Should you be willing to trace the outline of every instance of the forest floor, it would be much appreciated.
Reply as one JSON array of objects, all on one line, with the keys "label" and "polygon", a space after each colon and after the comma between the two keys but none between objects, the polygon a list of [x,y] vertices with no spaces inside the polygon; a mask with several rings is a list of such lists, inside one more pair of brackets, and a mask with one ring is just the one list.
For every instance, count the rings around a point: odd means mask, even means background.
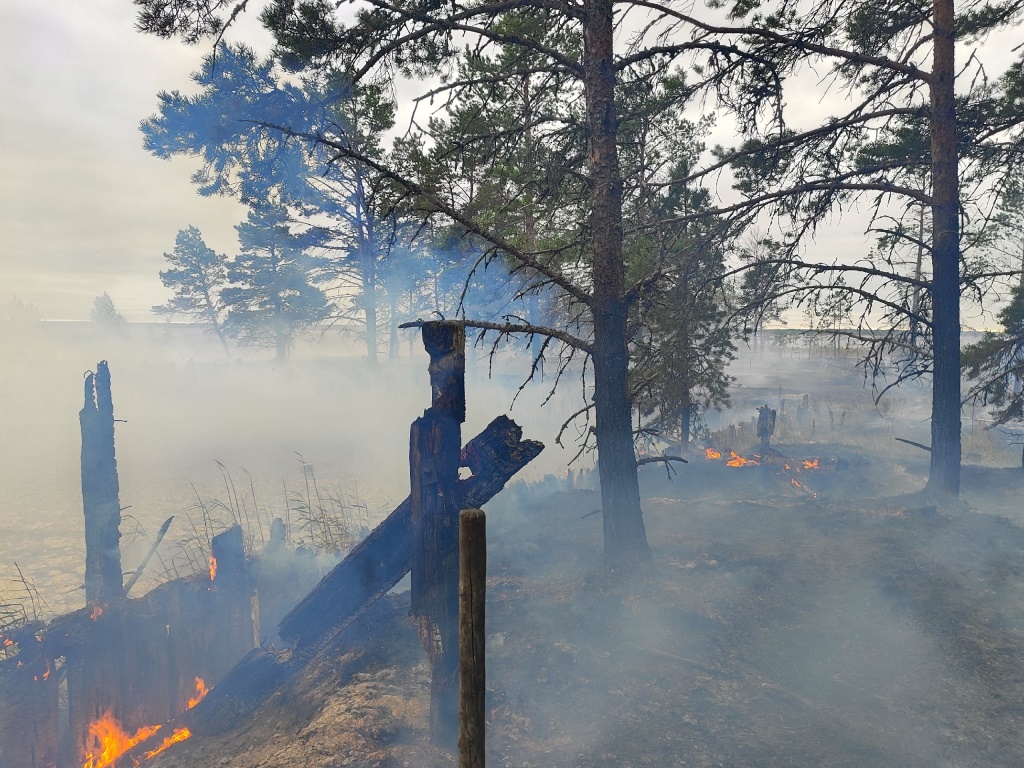
[{"label": "forest floor", "polygon": [[[488,645],[488,764],[521,768],[677,766],[884,768],[1020,767],[1024,761],[1024,533],[1019,526],[1024,475],[1019,469],[966,468],[963,501],[946,505],[921,493],[898,493],[917,482],[916,471],[827,446],[782,446],[771,465],[733,469],[695,457],[670,484],[660,468],[645,474],[645,519],[654,557],[653,568],[629,579],[602,571],[599,499],[593,491],[511,494],[489,511]],[[214,736],[187,741],[149,763],[155,766],[316,767],[451,766],[455,760],[425,743],[430,679],[404,593],[380,602],[364,619],[359,632],[345,634],[281,687],[245,724]],[[819,470],[784,470],[785,463],[812,457],[822,457]]]}]

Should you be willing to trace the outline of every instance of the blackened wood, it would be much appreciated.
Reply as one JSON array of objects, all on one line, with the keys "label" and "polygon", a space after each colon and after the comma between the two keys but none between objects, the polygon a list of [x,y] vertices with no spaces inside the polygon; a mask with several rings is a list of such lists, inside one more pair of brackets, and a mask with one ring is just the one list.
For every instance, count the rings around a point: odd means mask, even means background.
[{"label": "blackened wood", "polygon": [[24,632],[0,636],[0,643],[9,640],[16,643],[18,653],[0,661],[0,768],[55,768],[58,757],[58,718],[57,671],[42,634],[37,635],[29,625]]},{"label": "blackened wood", "polygon": [[120,504],[114,440],[114,423],[110,373],[106,361],[100,361],[95,374],[89,373],[86,378],[83,409],[79,412],[82,439],[81,458],[81,475],[86,544],[85,585],[86,600],[89,605],[102,605],[121,599],[123,595],[121,563],[119,544]]},{"label": "blackened wood", "polygon": [[422,337],[425,348],[430,358],[428,370],[430,376],[432,396],[431,408],[445,413],[461,424],[465,419],[465,329],[459,324],[443,322],[427,322],[422,325]]},{"label": "blackened wood", "polygon": [[246,568],[243,531],[239,525],[234,525],[230,529],[214,536],[211,542],[211,555],[216,561],[216,577],[210,579],[217,585],[244,586],[246,582]]},{"label": "blackened wood", "polygon": [[211,555],[215,563],[215,578],[211,579],[213,607],[203,619],[210,625],[211,642],[209,652],[209,664],[214,680],[220,680],[255,646],[252,610],[252,598],[253,590],[245,557],[243,532],[240,526],[236,525],[212,538]]},{"label": "blackened wood", "polygon": [[419,618],[421,640],[431,665],[431,691],[430,730],[432,742],[454,750],[457,744],[458,640],[458,511],[454,497],[458,478],[460,429],[457,421],[441,411],[431,408],[411,425],[410,456],[412,515],[412,613]]},{"label": "blackened wood", "polygon": [[424,324],[422,330],[423,344],[430,357],[431,407],[411,426],[410,453],[412,544],[411,593],[413,614],[419,618],[421,639],[431,664],[430,734],[432,742],[454,751],[457,747],[458,655],[458,507],[455,500],[461,452],[461,424],[465,418],[465,330],[460,325],[441,322]]},{"label": "blackened wood", "polygon": [[[407,498],[336,566],[279,624],[280,636],[296,644],[297,650],[306,652],[351,623],[365,607],[391,590],[410,571],[412,551],[411,518],[411,499]],[[513,476],[543,451],[543,443],[522,439],[522,429],[507,416],[499,416],[464,447],[460,464],[469,467],[473,473],[471,477],[459,481],[456,487],[459,507],[480,507],[495,496]]]},{"label": "blackened wood", "polygon": [[485,762],[486,683],[485,666],[485,613],[486,591],[486,517],[481,509],[463,509],[460,514],[459,542],[460,562],[459,595],[459,732],[458,740],[459,768],[484,768]]}]

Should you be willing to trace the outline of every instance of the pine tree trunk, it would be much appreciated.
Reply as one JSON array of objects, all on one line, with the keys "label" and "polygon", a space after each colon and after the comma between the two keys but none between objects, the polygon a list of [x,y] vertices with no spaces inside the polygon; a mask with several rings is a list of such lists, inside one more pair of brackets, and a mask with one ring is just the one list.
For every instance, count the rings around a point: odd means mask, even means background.
[{"label": "pine tree trunk", "polygon": [[367,361],[371,367],[376,367],[377,363],[377,300],[374,267],[373,263],[364,263],[363,279],[365,329],[365,340],[367,352]]},{"label": "pine tree trunk", "polygon": [[640,505],[631,422],[631,403],[628,393],[627,311],[623,254],[622,205],[622,184],[617,155],[617,123],[614,99],[615,81],[613,58],[613,0],[586,0],[584,7],[584,85],[586,98],[591,198],[591,228],[593,265],[594,365],[594,397],[604,529],[605,562],[612,569],[630,568],[651,558]]},{"label": "pine tree trunk", "polygon": [[931,143],[933,186],[932,226],[933,250],[933,390],[931,440],[931,460],[928,488],[959,496],[960,481],[961,439],[959,269],[959,191],[956,118],[954,88],[954,0],[933,0],[934,58],[931,89]]},{"label": "pine tree trunk", "polygon": [[389,360],[396,360],[399,356],[399,340],[398,333],[399,325],[397,297],[394,291],[388,290],[389,306],[390,330],[389,338],[388,353]]}]

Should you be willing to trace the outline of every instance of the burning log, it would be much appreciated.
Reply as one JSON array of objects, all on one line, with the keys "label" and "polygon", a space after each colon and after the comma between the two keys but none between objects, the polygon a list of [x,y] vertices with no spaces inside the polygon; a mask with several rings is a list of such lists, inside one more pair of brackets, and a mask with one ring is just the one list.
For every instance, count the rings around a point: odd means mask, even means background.
[{"label": "burning log", "polygon": [[[297,652],[309,655],[326,639],[349,625],[366,606],[385,594],[409,572],[412,558],[411,499],[407,498],[336,566],[284,619],[279,626],[281,636],[295,643]],[[473,476],[457,482],[455,492],[459,508],[481,507],[498,493],[511,478],[541,452],[543,445],[536,441],[522,439],[522,429],[507,416],[499,416],[464,447],[460,463],[472,470]]]}]

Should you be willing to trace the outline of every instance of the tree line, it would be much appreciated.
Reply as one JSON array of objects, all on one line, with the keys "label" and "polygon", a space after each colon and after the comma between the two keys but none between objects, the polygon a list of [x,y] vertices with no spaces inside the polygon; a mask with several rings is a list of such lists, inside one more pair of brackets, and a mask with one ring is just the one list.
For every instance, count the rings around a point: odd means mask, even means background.
[{"label": "tree line", "polygon": [[[534,366],[551,359],[557,376],[579,360],[593,387],[581,414],[597,443],[607,564],[631,568],[650,558],[636,478],[636,440],[669,429],[688,436],[693,412],[725,401],[728,381],[723,372],[735,337],[796,306],[819,318],[848,318],[824,330],[863,346],[865,364],[880,388],[924,374],[932,383],[930,489],[957,495],[960,483],[961,303],[986,304],[1007,297],[1023,267],[1000,250],[1019,228],[1012,199],[1021,173],[1024,79],[1021,57],[993,77],[976,53],[990,35],[1020,23],[1024,0],[900,2],[848,0],[710,3],[706,9],[664,0],[521,0],[464,5],[368,0],[357,8],[316,0],[266,0],[258,16],[276,42],[271,57],[261,60],[243,46],[216,44],[197,78],[202,94],[161,93],[159,113],[143,125],[148,149],[162,156],[193,155],[204,161],[195,178],[202,194],[231,194],[259,210],[278,205],[300,229],[356,274],[367,325],[387,273],[379,254],[431,238],[468,269],[463,299],[474,277],[498,269],[505,278],[507,309],[487,318],[464,308],[463,324],[499,339],[522,334],[534,340]],[[217,40],[247,4],[218,0],[138,0],[140,29],[159,36]],[[813,235],[856,205],[869,209],[874,246],[852,261],[812,257]],[[420,83],[408,129],[385,150],[381,137],[393,127],[397,90]],[[838,111],[810,124],[799,108],[807,101],[809,72],[817,77],[815,96],[839,92]],[[735,125],[734,145],[707,147],[702,141],[713,118]]]}]

